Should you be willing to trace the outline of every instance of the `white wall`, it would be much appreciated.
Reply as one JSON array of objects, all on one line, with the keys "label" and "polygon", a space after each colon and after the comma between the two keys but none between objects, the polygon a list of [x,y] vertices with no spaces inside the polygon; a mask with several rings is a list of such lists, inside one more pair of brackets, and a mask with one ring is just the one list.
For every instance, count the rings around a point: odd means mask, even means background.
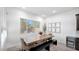
[{"label": "white wall", "polygon": [[66,36],[73,35],[75,35],[76,31],[76,19],[75,14],[78,14],[79,13],[79,9],[74,9],[76,10],[73,10],[59,14],[57,14],[48,18],[47,18],[46,22],[47,20],[47,26],[48,24],[48,23],[59,22],[61,22],[61,33],[52,33],[54,34],[56,39],[60,42],[66,44]]},{"label": "white wall", "polygon": [[[39,21],[41,22],[41,26],[42,24],[42,18],[34,16],[29,15],[24,11],[18,8],[5,8],[6,10],[6,16],[7,24],[8,36],[4,46],[6,48],[4,50],[11,47],[17,47],[18,45],[19,49],[21,47],[20,36],[20,18],[24,18],[29,19],[29,18],[34,20]],[[41,27],[40,25],[40,30],[42,30],[42,25]]]}]

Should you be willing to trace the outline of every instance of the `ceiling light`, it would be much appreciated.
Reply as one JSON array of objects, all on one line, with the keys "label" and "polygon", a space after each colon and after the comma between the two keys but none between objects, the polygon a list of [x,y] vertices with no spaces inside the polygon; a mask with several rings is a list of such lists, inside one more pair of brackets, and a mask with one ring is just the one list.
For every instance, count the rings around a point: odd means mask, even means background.
[{"label": "ceiling light", "polygon": [[56,10],[53,10],[52,13],[56,13]]},{"label": "ceiling light", "polygon": [[24,9],[27,7],[22,7]]}]

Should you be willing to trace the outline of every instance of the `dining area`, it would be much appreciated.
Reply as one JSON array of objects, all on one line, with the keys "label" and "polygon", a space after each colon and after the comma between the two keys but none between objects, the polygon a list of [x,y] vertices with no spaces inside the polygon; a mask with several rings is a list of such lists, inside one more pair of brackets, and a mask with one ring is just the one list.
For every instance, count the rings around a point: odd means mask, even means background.
[{"label": "dining area", "polygon": [[[44,48],[46,51],[50,51],[50,44],[54,42],[52,42],[53,40],[52,39],[54,36],[50,33],[48,34],[43,34],[41,35],[39,34],[34,37],[32,37],[31,41],[27,41],[27,37],[25,36],[26,37],[22,36],[21,37],[21,47],[22,49],[20,50],[25,51],[42,51]],[[32,36],[27,36],[30,37]],[[30,40],[29,38],[28,40]]]}]

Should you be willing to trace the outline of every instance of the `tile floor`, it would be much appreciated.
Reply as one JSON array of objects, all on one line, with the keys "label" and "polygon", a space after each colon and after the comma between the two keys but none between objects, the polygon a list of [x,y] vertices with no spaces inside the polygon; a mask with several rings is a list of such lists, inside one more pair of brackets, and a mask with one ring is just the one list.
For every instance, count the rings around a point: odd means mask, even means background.
[{"label": "tile floor", "polygon": [[[61,43],[57,43],[57,46],[56,46],[52,44],[50,46],[50,51],[77,51],[77,50],[67,47],[66,46],[66,45]],[[17,47],[10,47],[12,48],[8,48],[7,51],[19,51],[19,48]],[[44,48],[42,51],[46,51]]]},{"label": "tile floor", "polygon": [[56,46],[52,44],[50,46],[50,50],[53,51],[77,51],[77,50],[67,47],[66,46],[66,45],[61,43],[57,43],[57,46]]}]

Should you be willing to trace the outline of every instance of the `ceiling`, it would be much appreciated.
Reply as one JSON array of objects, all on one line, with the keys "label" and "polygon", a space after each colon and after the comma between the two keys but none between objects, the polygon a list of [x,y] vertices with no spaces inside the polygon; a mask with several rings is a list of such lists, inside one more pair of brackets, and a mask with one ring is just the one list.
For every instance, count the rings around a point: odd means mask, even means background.
[{"label": "ceiling", "polygon": [[72,10],[78,8],[76,7],[25,7],[27,8],[22,8],[28,13],[36,16],[47,17],[60,13]]}]

